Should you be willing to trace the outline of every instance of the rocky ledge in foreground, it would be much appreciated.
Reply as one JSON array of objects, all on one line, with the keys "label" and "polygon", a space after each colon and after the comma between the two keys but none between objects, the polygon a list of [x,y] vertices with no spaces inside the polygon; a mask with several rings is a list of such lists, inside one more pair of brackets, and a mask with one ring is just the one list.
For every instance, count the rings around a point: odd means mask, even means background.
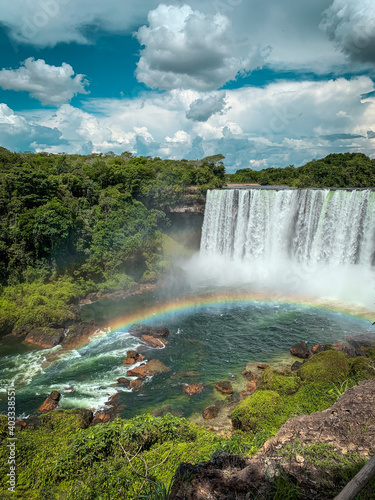
[{"label": "rocky ledge in foreground", "polygon": [[[286,494],[295,491],[295,498],[331,499],[339,493],[346,484],[375,452],[375,379],[361,382],[356,386],[347,390],[335,404],[327,410],[309,415],[289,419],[280,429],[276,436],[266,442],[262,449],[250,459],[224,453],[215,454],[210,461],[195,465],[182,463],[176,473],[170,499],[181,500],[261,499],[274,498],[275,488],[283,482]],[[364,498],[373,498],[364,491]]]}]

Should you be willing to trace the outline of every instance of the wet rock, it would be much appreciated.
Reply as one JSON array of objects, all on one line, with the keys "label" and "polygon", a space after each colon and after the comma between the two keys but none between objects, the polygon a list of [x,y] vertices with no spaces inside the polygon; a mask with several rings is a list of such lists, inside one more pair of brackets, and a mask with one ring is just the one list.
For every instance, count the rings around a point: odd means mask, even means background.
[{"label": "wet rock", "polygon": [[252,381],[257,379],[257,375],[251,371],[247,370],[244,370],[242,373],[242,374],[247,380]]},{"label": "wet rock", "polygon": [[375,339],[374,335],[360,334],[356,335],[352,335],[345,337],[346,340],[350,347],[354,349],[356,356],[365,355],[371,350],[375,352]]},{"label": "wet rock", "polygon": [[34,328],[25,336],[24,342],[26,342],[42,348],[48,349],[56,346],[60,344],[64,338],[64,328],[55,329],[57,328],[41,327],[43,328]]},{"label": "wet rock", "polygon": [[52,391],[50,394],[39,408],[38,411],[42,413],[45,413],[53,410],[57,407],[61,397],[61,394],[57,391]]},{"label": "wet rock", "polygon": [[95,413],[91,426],[93,426],[97,425],[101,423],[105,423],[109,421],[111,419],[111,415],[109,413],[103,412],[99,412]]},{"label": "wet rock", "polygon": [[129,385],[129,388],[135,391],[139,391],[143,384],[143,381],[139,378],[132,380]]},{"label": "wet rock", "polygon": [[145,356],[141,354],[140,355],[137,351],[131,350],[129,351],[127,351],[126,357],[124,361],[123,360],[123,365],[131,365],[144,360],[145,358]]},{"label": "wet rock", "polygon": [[152,359],[145,364],[132,369],[127,371],[127,376],[138,377],[142,379],[153,376],[157,374],[167,373],[171,370],[160,361],[155,359]]},{"label": "wet rock", "polygon": [[155,337],[148,335],[142,335],[140,339],[141,341],[150,346],[154,348],[163,348],[168,344],[167,340],[163,338],[163,339]]},{"label": "wet rock", "polygon": [[133,324],[129,330],[129,334],[134,336],[140,338],[145,335],[158,338],[163,337],[169,336],[171,332],[164,326],[154,327],[149,326],[140,324]]},{"label": "wet rock", "polygon": [[265,363],[257,363],[257,368],[261,370],[265,370],[269,365]]},{"label": "wet rock", "polygon": [[233,394],[233,389],[232,384],[228,381],[219,381],[215,386],[215,388],[219,391],[224,394]]},{"label": "wet rock", "polygon": [[123,377],[121,377],[117,379],[117,383],[120,385],[129,385],[130,383],[130,382],[127,378]]},{"label": "wet rock", "polygon": [[90,321],[86,322],[77,323],[69,327],[69,328],[61,343],[62,347],[66,349],[76,349],[85,345],[88,343],[92,335],[101,329],[94,321]]},{"label": "wet rock", "polygon": [[215,405],[211,405],[203,409],[202,414],[203,418],[206,419],[212,419],[216,418],[219,412],[219,407]]},{"label": "wet rock", "polygon": [[247,390],[250,396],[252,394],[256,391],[257,387],[257,384],[255,380],[248,382],[247,383]]},{"label": "wet rock", "polygon": [[11,332],[13,336],[15,336],[19,338],[25,337],[27,335],[35,328],[35,325],[29,324],[22,324],[20,325],[16,325]]},{"label": "wet rock", "polygon": [[308,346],[305,342],[299,342],[290,348],[290,351],[292,355],[303,359],[309,358],[312,354]]},{"label": "wet rock", "polygon": [[195,383],[197,384],[184,384],[183,386],[183,390],[186,394],[191,395],[199,393],[204,389],[204,385],[200,383]]},{"label": "wet rock", "polygon": [[15,422],[15,426],[17,430],[17,428],[20,429],[25,428],[27,425],[26,421],[22,419],[20,420],[16,420]]},{"label": "wet rock", "polygon": [[291,371],[298,371],[298,370],[302,365],[304,363],[297,361],[296,361],[292,364],[291,369]]}]

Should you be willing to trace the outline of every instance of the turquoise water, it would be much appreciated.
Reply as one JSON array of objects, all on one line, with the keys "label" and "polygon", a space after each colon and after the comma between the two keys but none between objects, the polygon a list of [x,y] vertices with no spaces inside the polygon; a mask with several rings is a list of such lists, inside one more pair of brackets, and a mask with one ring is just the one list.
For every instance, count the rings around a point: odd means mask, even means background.
[{"label": "turquoise water", "polygon": [[[183,312],[179,311],[157,316],[145,322],[150,325],[166,325],[170,330],[169,345],[161,350],[143,346],[147,359],[157,358],[171,369],[169,373],[157,376],[145,382],[140,392],[132,392],[116,384],[116,378],[126,375],[127,367],[122,365],[127,350],[137,348],[140,344],[139,340],[129,335],[126,327],[120,331],[114,331],[78,350],[63,353],[60,347],[44,351],[26,348],[14,339],[11,346],[3,340],[3,346],[7,348],[7,354],[1,358],[1,378],[6,381],[15,380],[17,391],[17,416],[25,416],[33,413],[52,390],[57,390],[63,394],[60,406],[64,408],[100,408],[116,390],[121,393],[121,403],[125,405],[122,416],[128,418],[147,410],[152,411],[165,405],[187,417],[222,397],[213,389],[216,382],[234,376],[234,386],[239,389],[243,379],[241,373],[250,361],[278,363],[294,362],[289,354],[289,347],[298,341],[306,341],[311,346],[316,343],[326,343],[343,340],[346,335],[375,331],[370,322],[353,316],[300,305],[258,301],[250,302],[207,305]],[[206,384],[205,391],[191,397],[183,393],[183,383],[200,382]],[[198,372],[191,378],[178,375],[182,370]],[[107,316],[115,313],[106,306],[100,314]],[[0,412],[5,411],[4,396],[2,392],[0,403]],[[121,302],[113,306],[121,310]]]}]

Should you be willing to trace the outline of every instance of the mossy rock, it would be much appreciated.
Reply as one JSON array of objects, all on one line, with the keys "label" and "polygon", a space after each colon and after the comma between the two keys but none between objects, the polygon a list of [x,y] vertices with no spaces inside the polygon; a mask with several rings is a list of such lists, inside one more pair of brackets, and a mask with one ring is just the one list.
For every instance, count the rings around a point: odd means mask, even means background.
[{"label": "mossy rock", "polygon": [[293,394],[297,392],[301,385],[301,379],[297,376],[296,376],[291,372],[281,372],[274,370],[270,367],[267,367],[264,372],[260,385],[261,390],[262,389],[275,391],[282,395],[289,395]]},{"label": "mossy rock", "polygon": [[281,420],[283,407],[283,401],[281,397],[277,392],[268,390],[260,390],[243,400],[233,411],[231,417],[234,428],[246,431],[259,432],[257,431],[276,429],[285,421]]},{"label": "mossy rock", "polygon": [[330,351],[330,350],[315,354],[306,362],[301,366],[297,372],[297,374],[303,381],[314,382],[328,382],[337,383],[342,382],[349,376],[349,365],[344,353],[339,351]]},{"label": "mossy rock", "polygon": [[359,380],[365,380],[375,378],[375,362],[373,359],[362,356],[360,356],[349,360],[350,368],[350,376]]}]

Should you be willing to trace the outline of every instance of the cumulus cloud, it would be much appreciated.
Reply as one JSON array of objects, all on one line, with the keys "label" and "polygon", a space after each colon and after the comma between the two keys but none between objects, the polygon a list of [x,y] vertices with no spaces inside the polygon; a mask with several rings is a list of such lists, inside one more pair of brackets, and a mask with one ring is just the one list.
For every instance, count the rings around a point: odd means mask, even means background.
[{"label": "cumulus cloud", "polygon": [[334,0],[332,4],[324,13],[324,17],[320,27],[326,32],[337,48],[349,56],[352,61],[357,61],[363,63],[375,63],[375,3],[371,0]]},{"label": "cumulus cloud", "polygon": [[78,93],[85,94],[89,93],[84,89],[87,82],[82,74],[78,74],[74,76],[74,70],[69,64],[65,63],[58,67],[48,64],[42,59],[35,60],[31,57],[22,62],[18,69],[4,69],[0,70],[0,86],[5,90],[26,91],[30,93],[31,97],[38,99],[43,105],[59,105],[70,100]]},{"label": "cumulus cloud", "polygon": [[137,66],[136,75],[138,80],[153,88],[165,89],[182,88],[189,88],[199,90],[210,90],[218,88],[228,81],[234,80],[239,73],[244,74],[262,65],[270,51],[269,47],[264,48],[252,47],[248,39],[239,39],[235,41],[230,21],[227,17],[221,14],[207,15],[197,10],[193,10],[189,5],[177,6],[162,4],[148,14],[149,26],[143,26],[136,32],[136,37],[144,48]]},{"label": "cumulus cloud", "polygon": [[217,113],[222,113],[225,107],[226,103],[226,96],[225,92],[219,92],[200,98],[194,101],[190,106],[186,114],[186,118],[196,121],[204,122],[208,120],[211,116]]}]

